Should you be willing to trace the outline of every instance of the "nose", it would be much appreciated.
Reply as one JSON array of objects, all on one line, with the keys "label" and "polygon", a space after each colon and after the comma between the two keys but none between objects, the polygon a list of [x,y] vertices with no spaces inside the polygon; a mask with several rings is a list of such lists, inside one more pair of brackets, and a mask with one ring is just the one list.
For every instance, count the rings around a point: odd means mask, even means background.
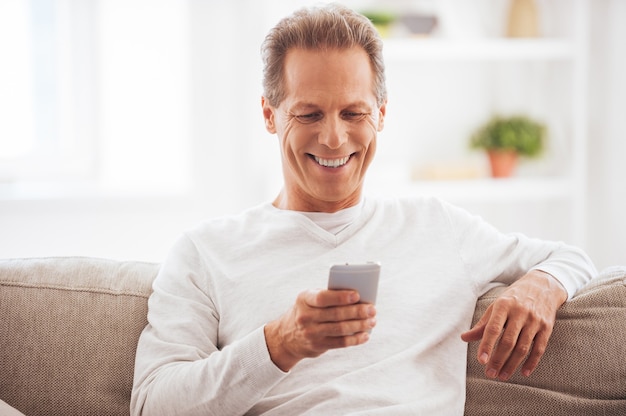
[{"label": "nose", "polygon": [[339,149],[348,139],[348,133],[344,121],[337,117],[325,117],[321,130],[318,135],[318,143],[326,146],[331,149]]}]

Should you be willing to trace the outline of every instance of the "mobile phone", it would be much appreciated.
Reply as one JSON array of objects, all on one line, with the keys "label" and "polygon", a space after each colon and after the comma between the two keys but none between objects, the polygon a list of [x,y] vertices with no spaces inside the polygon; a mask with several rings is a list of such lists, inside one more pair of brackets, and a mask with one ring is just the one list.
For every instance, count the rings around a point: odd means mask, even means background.
[{"label": "mobile phone", "polygon": [[360,296],[360,303],[370,303],[375,304],[377,295],[381,265],[377,262],[370,262],[361,264],[338,264],[331,266],[329,274],[328,289],[335,290],[356,290]]}]

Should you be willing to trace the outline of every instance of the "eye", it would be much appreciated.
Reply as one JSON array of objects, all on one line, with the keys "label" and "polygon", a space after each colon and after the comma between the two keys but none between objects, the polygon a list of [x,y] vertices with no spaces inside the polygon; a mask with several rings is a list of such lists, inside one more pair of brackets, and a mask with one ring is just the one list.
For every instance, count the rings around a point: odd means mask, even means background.
[{"label": "eye", "polygon": [[293,116],[300,122],[304,124],[307,124],[312,123],[318,121],[322,119],[322,114],[318,112],[306,114],[298,115]]},{"label": "eye", "polygon": [[363,119],[369,114],[367,113],[357,112],[353,112],[347,111],[349,112],[344,112],[343,111],[342,116],[345,120],[354,121],[358,121]]}]

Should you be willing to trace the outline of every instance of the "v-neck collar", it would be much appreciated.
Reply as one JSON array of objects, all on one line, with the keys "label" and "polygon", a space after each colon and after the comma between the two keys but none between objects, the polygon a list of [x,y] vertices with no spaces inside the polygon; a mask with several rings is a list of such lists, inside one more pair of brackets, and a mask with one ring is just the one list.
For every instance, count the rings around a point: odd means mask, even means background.
[{"label": "v-neck collar", "polygon": [[332,234],[337,235],[355,221],[361,214],[363,207],[363,199],[357,205],[337,211],[333,213],[319,212],[303,212],[297,211],[301,214],[307,217],[319,227]]},{"label": "v-neck collar", "polygon": [[305,212],[278,209],[270,203],[271,208],[276,214],[288,216],[300,224],[304,229],[310,233],[334,246],[338,245],[349,239],[367,220],[372,214],[374,205],[369,200],[364,198],[358,205],[333,213]]}]

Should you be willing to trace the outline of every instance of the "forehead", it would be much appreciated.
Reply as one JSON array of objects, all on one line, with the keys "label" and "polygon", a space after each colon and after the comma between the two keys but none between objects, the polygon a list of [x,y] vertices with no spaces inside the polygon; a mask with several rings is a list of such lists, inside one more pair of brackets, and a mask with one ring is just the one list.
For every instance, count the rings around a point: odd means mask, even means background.
[{"label": "forehead", "polygon": [[286,95],[285,99],[290,102],[301,101],[312,103],[331,100],[366,101],[375,100],[374,87],[374,76],[368,55],[359,45],[348,49],[308,50],[297,48],[289,50],[285,59],[285,72],[284,84]]}]

